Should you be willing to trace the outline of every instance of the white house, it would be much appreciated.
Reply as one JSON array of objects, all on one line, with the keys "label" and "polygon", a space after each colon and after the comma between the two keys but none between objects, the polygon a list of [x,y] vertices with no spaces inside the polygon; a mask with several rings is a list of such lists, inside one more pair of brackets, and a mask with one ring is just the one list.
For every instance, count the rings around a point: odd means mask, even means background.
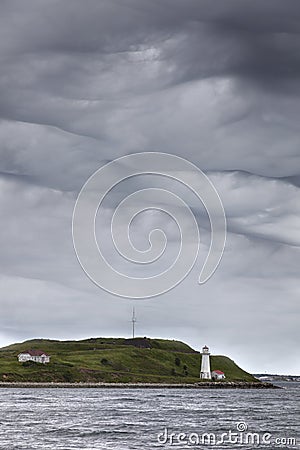
[{"label": "white house", "polygon": [[223,372],[219,370],[213,370],[211,376],[212,374],[212,379],[217,380],[225,379],[225,375],[224,372]]},{"label": "white house", "polygon": [[45,364],[50,362],[50,356],[41,350],[27,350],[18,354],[18,361],[21,362],[32,361]]}]

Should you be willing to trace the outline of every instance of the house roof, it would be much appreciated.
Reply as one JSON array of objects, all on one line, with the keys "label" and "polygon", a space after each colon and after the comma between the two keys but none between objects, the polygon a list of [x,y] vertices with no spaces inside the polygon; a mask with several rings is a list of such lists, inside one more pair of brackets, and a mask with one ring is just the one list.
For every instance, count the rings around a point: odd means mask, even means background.
[{"label": "house roof", "polygon": [[31,356],[43,356],[41,355],[49,356],[48,354],[41,350],[36,349],[36,350],[34,349],[30,349],[32,350],[26,350],[21,352],[20,354],[29,354]]},{"label": "house roof", "polygon": [[223,374],[225,373],[219,370],[214,370],[213,373],[222,374]]}]

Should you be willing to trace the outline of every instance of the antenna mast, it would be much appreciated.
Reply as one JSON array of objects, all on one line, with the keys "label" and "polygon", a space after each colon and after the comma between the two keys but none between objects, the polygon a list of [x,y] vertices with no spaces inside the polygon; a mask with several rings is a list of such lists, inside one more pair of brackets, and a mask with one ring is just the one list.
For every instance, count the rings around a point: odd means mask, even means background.
[{"label": "antenna mast", "polygon": [[135,326],[136,320],[135,309],[133,306],[132,321],[132,337],[134,340],[135,336]]}]

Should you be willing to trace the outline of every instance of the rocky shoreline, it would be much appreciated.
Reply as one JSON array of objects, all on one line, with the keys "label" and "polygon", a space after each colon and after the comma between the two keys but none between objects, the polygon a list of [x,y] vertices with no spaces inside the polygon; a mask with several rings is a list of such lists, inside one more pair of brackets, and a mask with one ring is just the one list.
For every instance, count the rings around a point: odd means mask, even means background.
[{"label": "rocky shoreline", "polygon": [[214,382],[202,382],[190,384],[174,384],[152,383],[89,383],[85,382],[71,383],[40,382],[42,383],[34,382],[0,382],[0,388],[112,388],[114,389],[118,388],[125,389],[280,389],[280,387],[267,382],[229,382],[231,381],[224,382],[220,381]]}]

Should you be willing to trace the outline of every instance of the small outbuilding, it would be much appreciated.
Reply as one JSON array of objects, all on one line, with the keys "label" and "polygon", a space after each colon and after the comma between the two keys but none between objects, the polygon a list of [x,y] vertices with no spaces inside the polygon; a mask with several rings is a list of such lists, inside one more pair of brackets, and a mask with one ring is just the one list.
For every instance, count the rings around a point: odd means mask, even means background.
[{"label": "small outbuilding", "polygon": [[217,380],[225,379],[225,375],[224,372],[223,372],[219,370],[214,370],[213,372],[212,370],[211,376],[212,374],[212,379]]},{"label": "small outbuilding", "polygon": [[50,357],[48,354],[41,350],[26,350],[18,354],[18,361],[20,362],[33,361],[39,363],[45,364],[50,362]]}]

